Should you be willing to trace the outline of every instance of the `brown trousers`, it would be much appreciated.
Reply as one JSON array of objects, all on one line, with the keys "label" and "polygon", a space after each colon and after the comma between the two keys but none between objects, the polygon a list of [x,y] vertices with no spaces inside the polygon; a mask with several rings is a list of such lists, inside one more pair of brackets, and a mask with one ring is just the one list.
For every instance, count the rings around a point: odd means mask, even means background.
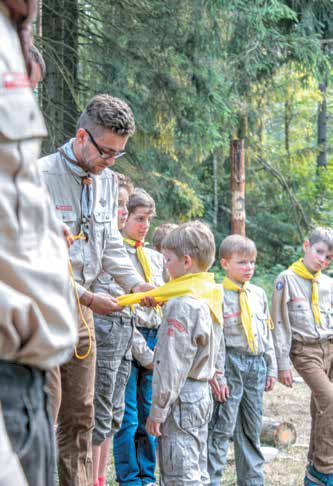
[{"label": "brown trousers", "polygon": [[[93,316],[92,310],[82,306],[83,314],[92,334],[92,347],[90,355],[81,361],[73,355],[71,360],[59,368],[51,371],[49,375],[49,385],[57,429],[57,438],[59,453],[58,470],[60,486],[92,486],[93,482],[92,467],[92,431],[94,424],[94,411],[93,407],[95,372],[96,354],[96,347]],[[84,355],[88,348],[89,342],[87,329],[80,318],[79,341],[77,347],[78,355]]]},{"label": "brown trousers", "polygon": [[312,418],[310,444],[308,459],[313,462],[317,470],[326,474],[333,473],[333,363],[333,341],[325,341],[317,344],[306,344],[297,342],[293,342],[291,353],[291,358],[295,368],[310,388],[312,393],[310,409]]}]

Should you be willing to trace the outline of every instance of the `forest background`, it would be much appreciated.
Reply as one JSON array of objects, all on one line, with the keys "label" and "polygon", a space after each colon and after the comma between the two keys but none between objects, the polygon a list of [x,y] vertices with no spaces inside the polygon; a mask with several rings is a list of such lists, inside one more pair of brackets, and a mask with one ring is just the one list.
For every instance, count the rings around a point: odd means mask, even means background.
[{"label": "forest background", "polygon": [[116,169],[130,176],[136,185],[145,188],[156,199],[157,211],[154,226],[163,222],[180,222],[199,217],[209,223],[216,236],[217,244],[230,233],[231,198],[230,181],[230,140],[244,138],[246,174],[246,234],[257,242],[259,257],[259,278],[265,286],[284,267],[298,257],[303,238],[314,225],[332,225],[333,215],[333,94],[332,73],[333,51],[333,0],[88,0],[39,0],[35,40],[46,61],[47,73],[38,90],[40,104],[47,121],[49,136],[43,147],[44,154],[53,151],[74,134],[78,115],[90,98],[97,93],[109,93],[127,101],[135,114],[137,132],[127,145],[127,157],[117,161]]}]

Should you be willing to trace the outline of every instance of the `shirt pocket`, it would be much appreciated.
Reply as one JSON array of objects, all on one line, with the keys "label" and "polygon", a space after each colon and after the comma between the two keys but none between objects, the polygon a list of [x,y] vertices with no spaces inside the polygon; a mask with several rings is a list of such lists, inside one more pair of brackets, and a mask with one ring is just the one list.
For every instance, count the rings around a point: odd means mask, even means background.
[{"label": "shirt pocket", "polygon": [[[30,88],[2,88],[0,91],[0,132],[4,138],[13,141],[18,141],[27,139],[46,137],[47,133],[42,116],[38,108],[32,92]],[[0,73],[3,78],[12,73]]]},{"label": "shirt pocket", "polygon": [[229,328],[230,326],[230,328],[241,325],[241,312],[239,311],[235,312],[225,312],[223,316],[223,323],[224,327]]},{"label": "shirt pocket", "polygon": [[288,303],[288,312],[290,320],[292,325],[299,327],[299,325],[303,326],[308,321],[313,319],[312,310],[309,301],[305,300],[298,300],[292,301]]}]

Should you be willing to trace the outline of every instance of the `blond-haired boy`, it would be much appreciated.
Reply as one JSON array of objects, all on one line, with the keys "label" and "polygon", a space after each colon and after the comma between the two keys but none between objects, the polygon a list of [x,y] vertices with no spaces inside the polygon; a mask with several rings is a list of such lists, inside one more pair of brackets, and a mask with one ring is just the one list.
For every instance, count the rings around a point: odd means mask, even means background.
[{"label": "blond-haired boy", "polygon": [[[152,406],[146,427],[149,433],[159,437],[160,484],[169,486],[198,485],[207,484],[208,479],[207,466],[207,427],[211,415],[212,405],[208,381],[215,375],[216,363],[222,331],[222,322],[217,323],[212,316],[212,308],[217,303],[188,295],[171,298],[165,306],[163,320],[159,333],[154,362]],[[205,224],[197,221],[183,224],[169,233],[163,240],[162,247],[167,269],[175,285],[184,280],[190,286],[200,279],[215,288],[215,283],[209,280],[211,275],[205,272],[213,263],[215,255],[215,244],[213,235]],[[222,305],[222,288],[220,288],[220,305]]]},{"label": "blond-haired boy", "polygon": [[319,485],[333,485],[333,323],[331,314],[333,303],[333,280],[328,276],[321,273],[333,259],[333,230],[328,228],[316,227],[303,244],[304,256],[280,274],[276,280],[273,295],[272,315],[275,325],[273,333],[277,358],[279,381],[286,386],[292,387],[293,380],[291,368],[291,361],[311,390],[311,409],[312,425],[308,457],[309,464],[304,481],[305,486]]},{"label": "blond-haired boy", "polygon": [[231,235],[224,239],[220,247],[220,260],[222,268],[227,272],[223,281],[224,293],[223,306],[225,354],[225,382],[222,386],[220,394],[214,404],[213,416],[209,426],[208,451],[208,469],[211,486],[219,486],[226,462],[229,441],[233,436],[234,442],[238,486],[264,486],[263,465],[264,460],[260,448],[263,392],[272,390],[276,377],[276,362],[270,326],[271,320],[266,295],[262,288],[249,283],[254,273],[257,252],[255,243],[248,238],[238,235]]}]

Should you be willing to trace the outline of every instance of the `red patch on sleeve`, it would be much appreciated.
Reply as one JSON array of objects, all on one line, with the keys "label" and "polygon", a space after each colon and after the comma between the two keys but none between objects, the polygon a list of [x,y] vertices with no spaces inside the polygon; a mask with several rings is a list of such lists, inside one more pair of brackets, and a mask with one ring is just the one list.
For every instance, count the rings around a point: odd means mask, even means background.
[{"label": "red patch on sleeve", "polygon": [[176,329],[180,332],[185,332],[185,326],[180,322],[175,319],[170,318],[172,319],[167,319],[169,326],[174,327]]},{"label": "red patch on sleeve", "polygon": [[72,211],[73,209],[74,208],[70,205],[56,205],[56,210],[65,211]]},{"label": "red patch on sleeve", "polygon": [[5,89],[26,88],[31,88],[31,85],[29,77],[24,73],[16,72],[7,72],[3,74],[3,86]]},{"label": "red patch on sleeve", "polygon": [[174,334],[174,328],[173,330],[170,326],[167,331],[167,335],[169,336],[173,336]]}]

